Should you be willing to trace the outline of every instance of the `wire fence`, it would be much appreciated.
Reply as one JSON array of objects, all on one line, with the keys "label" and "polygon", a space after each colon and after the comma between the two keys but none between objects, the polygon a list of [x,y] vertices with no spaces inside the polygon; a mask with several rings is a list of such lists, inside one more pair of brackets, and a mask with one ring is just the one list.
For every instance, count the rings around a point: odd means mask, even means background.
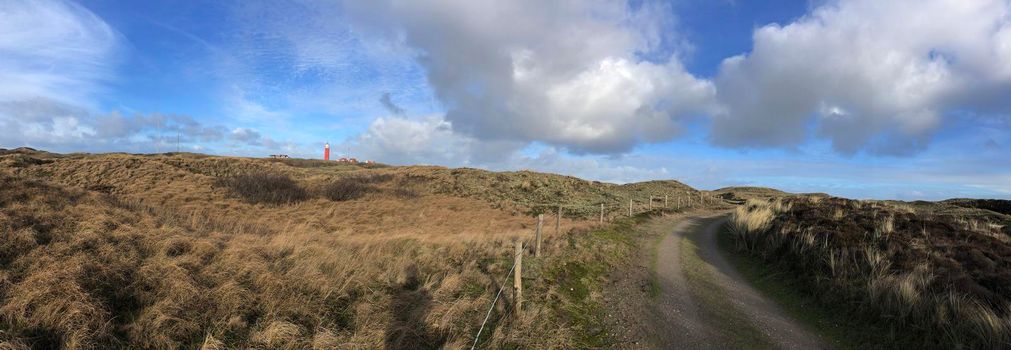
[{"label": "wire fence", "polygon": [[[673,202],[670,195],[652,195],[647,199],[628,197],[627,215],[630,217],[645,212],[657,210],[675,210],[703,208],[723,204],[736,204],[710,193],[700,191],[686,195],[675,195]],[[513,301],[518,313],[520,308],[521,277],[517,269],[522,270],[522,254],[529,248],[522,240],[518,240],[511,267],[500,285],[482,323],[474,337],[471,350],[476,349],[480,344],[480,338],[489,321],[494,310],[506,287],[509,276],[514,275],[515,280],[514,287],[517,299]],[[610,213],[618,212],[620,217],[626,208],[614,206],[612,201],[610,208],[607,203],[583,204],[511,202],[522,205],[558,208],[556,220],[556,230],[559,230],[558,224],[563,213],[561,208],[599,208],[600,212],[599,220],[602,225],[605,221],[605,213],[607,209],[611,209]],[[541,235],[543,220],[543,214],[539,214],[535,235],[535,256],[540,256]],[[656,202],[662,202],[663,205],[652,206]]]},{"label": "wire fence", "polygon": [[[477,333],[474,338],[474,342],[472,345],[471,350],[474,350],[478,344],[480,336],[488,321],[504,289],[505,289],[506,283],[501,283],[498,291],[491,305],[490,305],[485,317]],[[518,255],[522,254],[522,249],[525,249],[525,245],[521,243],[520,247],[520,251],[514,255],[514,263],[510,268],[503,282],[507,281],[509,276],[513,274],[514,269],[516,268],[516,264]]]},{"label": "wire fence", "polygon": [[[505,200],[498,201],[498,203],[506,203],[514,205],[529,207],[535,212],[542,211],[546,212],[551,209],[562,208],[571,210],[567,213],[572,217],[594,217],[598,212],[602,223],[605,216],[609,218],[617,216],[632,215],[650,210],[663,208],[672,209],[691,208],[718,203],[739,204],[719,197],[714,192],[700,191],[676,191],[652,195],[648,197],[642,196],[611,197],[607,199],[586,204],[576,204],[561,202],[536,202]],[[574,214],[571,209],[579,209]]]}]

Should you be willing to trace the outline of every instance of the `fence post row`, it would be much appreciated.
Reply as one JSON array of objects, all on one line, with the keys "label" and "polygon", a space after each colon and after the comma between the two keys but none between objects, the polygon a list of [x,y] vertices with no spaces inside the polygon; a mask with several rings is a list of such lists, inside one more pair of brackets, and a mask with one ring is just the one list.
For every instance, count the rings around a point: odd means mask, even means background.
[{"label": "fence post row", "polygon": [[543,214],[539,214],[537,223],[536,228],[536,234],[535,253],[535,257],[540,257],[541,255],[542,236]]},{"label": "fence post row", "polygon": [[[522,266],[523,246],[522,239],[517,238],[514,242],[514,267],[513,271],[514,305],[514,314],[517,319],[522,319],[522,305],[523,301],[522,280]],[[542,231],[544,218],[544,214],[538,214],[536,229],[535,257],[541,257],[542,235]],[[563,208],[559,204],[557,211],[555,228],[556,234],[560,234],[560,224]],[[599,222],[604,224],[605,208],[605,204],[600,202],[600,211]],[[680,210],[682,205],[682,197],[678,194],[675,198],[676,209]],[[630,218],[633,214],[634,199],[629,198],[629,204],[628,211]],[[670,208],[669,195],[664,195],[664,208]],[[685,207],[690,206],[691,202],[690,192],[685,192],[689,195],[685,197]],[[653,210],[654,196],[650,195],[648,209]],[[700,204],[704,204],[705,196],[701,191],[699,192]],[[475,338],[475,346],[480,334],[480,330]],[[716,198],[712,196],[712,201],[715,202]]]}]

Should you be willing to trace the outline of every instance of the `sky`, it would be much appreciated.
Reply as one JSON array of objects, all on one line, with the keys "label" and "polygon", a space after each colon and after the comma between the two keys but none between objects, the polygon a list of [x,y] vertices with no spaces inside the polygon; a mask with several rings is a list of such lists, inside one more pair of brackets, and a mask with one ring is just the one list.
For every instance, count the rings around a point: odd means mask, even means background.
[{"label": "sky", "polygon": [[1011,198],[1011,0],[792,0],[552,1],[524,0],[216,1],[0,0],[0,148],[30,147],[59,152],[188,152],[259,157],[275,154],[320,159],[324,142],[332,145],[334,154],[398,165],[423,164],[503,170],[535,170],[619,183],[656,179],[675,179],[705,190],[729,186],[767,186],[793,192],[822,192],[850,198],[933,200],[958,197]]}]

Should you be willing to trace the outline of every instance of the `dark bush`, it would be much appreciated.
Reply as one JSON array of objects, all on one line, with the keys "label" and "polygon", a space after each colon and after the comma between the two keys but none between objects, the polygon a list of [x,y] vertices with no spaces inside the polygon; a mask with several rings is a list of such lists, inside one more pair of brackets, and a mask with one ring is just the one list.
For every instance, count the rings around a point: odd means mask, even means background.
[{"label": "dark bush", "polygon": [[278,204],[288,204],[306,200],[309,196],[307,191],[287,175],[274,173],[247,173],[217,180],[218,185],[229,188],[232,192],[241,197],[248,202],[253,203]]},{"label": "dark bush", "polygon": [[345,178],[326,184],[322,190],[322,195],[327,198],[333,201],[345,201],[360,198],[373,189],[363,178]]},{"label": "dark bush", "polygon": [[[360,198],[366,194],[372,192],[379,192],[382,190],[371,185],[389,182],[394,179],[394,175],[390,174],[378,174],[367,176],[355,176],[343,178],[327,184],[321,190],[321,196],[334,201],[346,201]],[[401,198],[416,198],[418,194],[411,190],[397,187],[390,192],[385,192]]]}]

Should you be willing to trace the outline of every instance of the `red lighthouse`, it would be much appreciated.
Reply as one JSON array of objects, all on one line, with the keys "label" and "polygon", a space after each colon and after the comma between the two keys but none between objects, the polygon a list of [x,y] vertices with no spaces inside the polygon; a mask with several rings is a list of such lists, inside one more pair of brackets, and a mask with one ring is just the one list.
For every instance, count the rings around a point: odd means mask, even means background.
[{"label": "red lighthouse", "polygon": [[329,143],[325,143],[324,150],[324,160],[329,160],[330,158],[330,147]]}]

